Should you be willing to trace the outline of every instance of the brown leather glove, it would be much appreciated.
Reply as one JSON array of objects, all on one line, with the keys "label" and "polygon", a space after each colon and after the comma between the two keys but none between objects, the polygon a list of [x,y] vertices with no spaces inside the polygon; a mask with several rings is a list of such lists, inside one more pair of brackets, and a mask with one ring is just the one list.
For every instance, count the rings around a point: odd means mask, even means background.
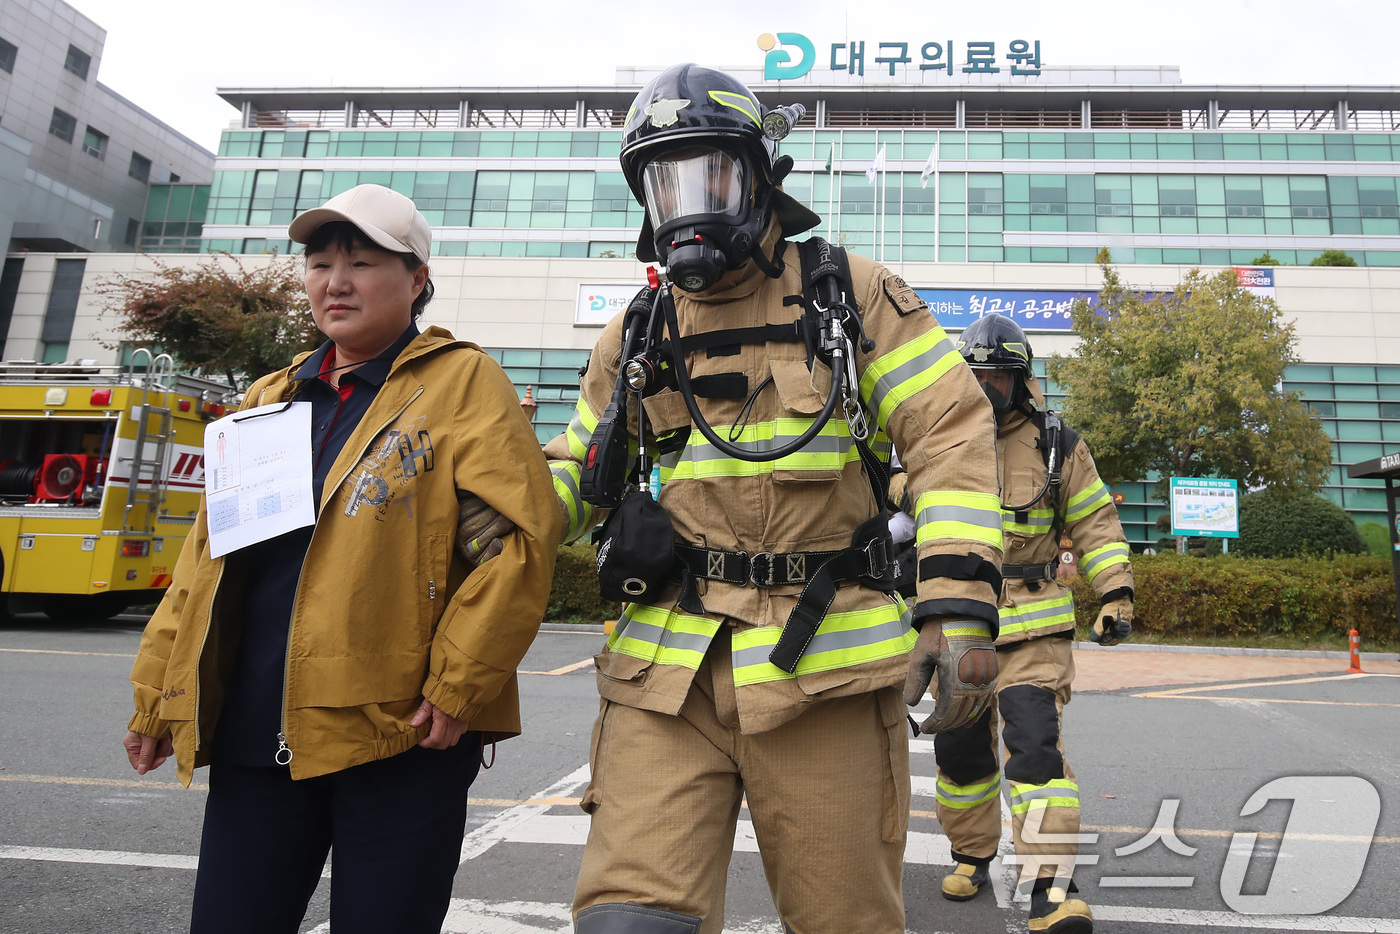
[{"label": "brown leather glove", "polygon": [[456,541],[458,549],[473,570],[503,550],[502,538],[514,531],[515,525],[472,493],[458,490],[459,516]]},{"label": "brown leather glove", "polygon": [[909,493],[907,488],[908,476],[907,472],[901,470],[891,475],[887,499],[887,504],[891,509],[912,514],[912,503],[909,498]]},{"label": "brown leather glove", "polygon": [[926,690],[935,698],[935,710],[920,726],[920,732],[927,733],[950,730],[974,721],[988,706],[994,693],[998,664],[988,624],[980,619],[928,619],[924,621],[917,643],[911,653],[904,695],[907,706],[917,706]]},{"label": "brown leather glove", "polygon": [[1093,624],[1090,640],[1104,646],[1112,646],[1124,641],[1130,636],[1132,629],[1131,624],[1134,618],[1134,606],[1132,600],[1127,598],[1121,598],[1104,603]]}]

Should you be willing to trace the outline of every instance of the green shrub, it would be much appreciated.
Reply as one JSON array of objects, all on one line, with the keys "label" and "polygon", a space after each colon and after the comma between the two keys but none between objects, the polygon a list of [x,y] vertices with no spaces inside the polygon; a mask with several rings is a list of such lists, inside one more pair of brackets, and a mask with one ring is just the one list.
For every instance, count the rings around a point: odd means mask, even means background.
[{"label": "green shrub", "polygon": [[596,550],[591,544],[583,542],[559,548],[545,619],[556,622],[594,622],[616,619],[620,612],[621,604],[601,599],[595,566]]},{"label": "green shrub", "polygon": [[[1301,639],[1344,637],[1349,629],[1358,628],[1364,645],[1390,644],[1396,641],[1395,583],[1390,561],[1367,555],[1328,558],[1252,559],[1236,558],[1233,551],[1229,556],[1204,560],[1170,554],[1131,557],[1135,580],[1135,631],[1184,640],[1202,637],[1239,640],[1269,635],[1285,635]],[[1080,634],[1085,638],[1098,607],[1097,597],[1081,575],[1071,579]]]},{"label": "green shrub", "polygon": [[1358,524],[1358,532],[1365,543],[1371,554],[1381,557],[1389,557],[1392,550],[1392,545],[1389,532],[1385,525],[1374,522],[1368,521]]},{"label": "green shrub", "polygon": [[1322,496],[1310,494],[1299,495],[1265,490],[1246,494],[1240,500],[1240,535],[1237,548],[1231,550],[1241,557],[1298,557],[1306,555],[1344,554],[1365,554],[1368,550],[1350,516],[1339,506]]}]

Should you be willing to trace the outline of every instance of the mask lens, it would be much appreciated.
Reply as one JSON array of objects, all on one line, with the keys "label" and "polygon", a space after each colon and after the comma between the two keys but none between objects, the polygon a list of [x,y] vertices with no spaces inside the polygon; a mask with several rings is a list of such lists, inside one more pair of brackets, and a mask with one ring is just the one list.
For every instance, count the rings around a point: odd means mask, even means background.
[{"label": "mask lens", "polygon": [[1015,374],[1008,370],[987,369],[974,371],[984,393],[992,405],[995,411],[1002,412],[1011,409]]},{"label": "mask lens", "polygon": [[643,167],[642,180],[648,211],[654,230],[678,219],[705,215],[737,217],[743,213],[747,188],[743,164],[727,153],[716,150],[691,148],[657,158]]}]

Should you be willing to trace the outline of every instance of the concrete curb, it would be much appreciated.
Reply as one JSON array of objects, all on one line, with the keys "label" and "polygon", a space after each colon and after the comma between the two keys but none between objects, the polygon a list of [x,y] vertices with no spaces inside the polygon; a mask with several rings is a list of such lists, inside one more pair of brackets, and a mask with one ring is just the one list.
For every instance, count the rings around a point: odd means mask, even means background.
[{"label": "concrete curb", "polygon": [[[1300,650],[1242,647],[1142,644],[1127,643],[1106,647],[1090,642],[1077,641],[1073,643],[1074,651],[1104,651],[1155,652],[1166,653],[1293,658],[1318,658],[1349,661],[1349,651]],[[1361,652],[1361,660],[1375,662],[1396,660],[1397,656],[1393,653]]]}]

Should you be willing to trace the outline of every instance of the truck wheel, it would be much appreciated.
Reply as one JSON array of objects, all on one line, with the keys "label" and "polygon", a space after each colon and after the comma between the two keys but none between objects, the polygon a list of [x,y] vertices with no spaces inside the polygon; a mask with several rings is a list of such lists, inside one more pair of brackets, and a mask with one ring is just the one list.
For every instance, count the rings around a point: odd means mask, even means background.
[{"label": "truck wheel", "polygon": [[120,593],[110,592],[90,595],[56,594],[45,596],[43,603],[43,611],[48,618],[56,622],[80,622],[86,620],[98,621],[110,619],[124,611],[127,607],[126,595]]}]

